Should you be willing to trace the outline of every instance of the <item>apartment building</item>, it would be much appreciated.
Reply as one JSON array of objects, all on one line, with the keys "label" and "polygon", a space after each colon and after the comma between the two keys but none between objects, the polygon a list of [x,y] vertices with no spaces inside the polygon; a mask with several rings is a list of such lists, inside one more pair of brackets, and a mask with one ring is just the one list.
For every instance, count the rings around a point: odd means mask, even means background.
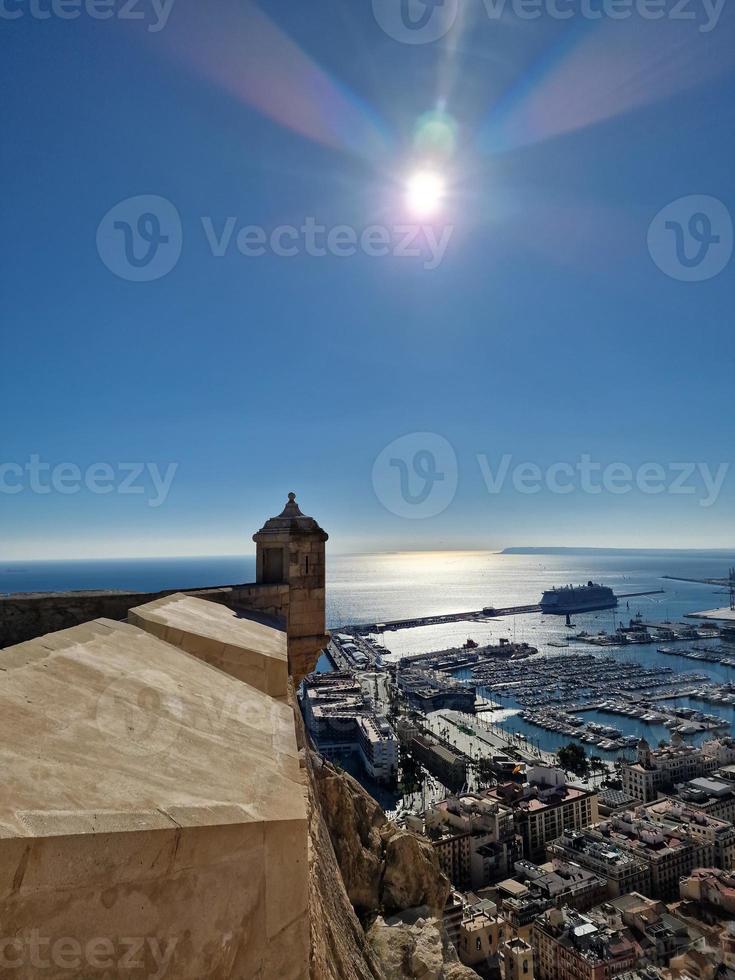
[{"label": "apartment building", "polygon": [[599,819],[597,794],[593,791],[566,782],[565,774],[560,770],[549,767],[538,766],[530,768],[527,773],[527,782],[523,784],[512,782],[502,784],[486,791],[488,797],[512,808],[518,832],[523,840],[523,856],[534,862],[544,861],[547,844],[561,836],[566,830],[583,828],[595,823]]},{"label": "apartment building", "polygon": [[680,734],[675,733],[667,746],[653,751],[647,740],[641,739],[637,745],[636,762],[624,764],[621,771],[623,792],[643,803],[651,802],[656,799],[660,791],[671,791],[678,784],[713,773],[722,764],[719,760],[719,754],[713,750],[705,751],[704,747],[697,747],[685,744]]},{"label": "apartment building", "polygon": [[616,814],[596,828],[604,840],[638,858],[646,864],[650,871],[650,889],[635,889],[664,900],[673,900],[678,894],[679,879],[691,872],[694,868],[712,864],[713,845],[705,838],[688,833],[679,825],[675,826],[651,813],[647,807],[640,807],[634,811],[627,811]]},{"label": "apartment building", "polygon": [[608,980],[634,968],[638,957],[638,949],[629,929],[602,925],[586,915],[567,908],[549,910],[535,921],[532,930],[532,943],[537,952],[536,969],[538,980]]},{"label": "apartment building", "polygon": [[700,809],[689,806],[679,799],[671,798],[664,798],[646,806],[645,810],[654,822],[671,829],[674,833],[681,832],[693,838],[702,840],[711,846],[713,861],[716,866],[726,869],[732,868],[735,864],[735,828],[731,822],[719,819]]},{"label": "apartment building", "polygon": [[305,678],[300,696],[302,710],[307,727],[319,750],[326,758],[343,760],[345,756],[355,755],[368,775],[380,783],[390,785],[396,782],[398,766],[398,740],[387,719],[376,710],[355,675],[348,671],[326,673],[312,673]]},{"label": "apartment building", "polygon": [[419,826],[416,818],[408,820],[408,825],[413,829],[422,831],[433,843],[442,868],[456,887],[477,889],[502,879],[522,853],[520,839],[517,835],[512,811],[483,794],[468,793],[448,798],[428,808],[423,818],[423,827]]},{"label": "apartment building", "polygon": [[567,831],[557,840],[548,846],[549,858],[574,862],[593,872],[606,881],[608,897],[615,897],[633,891],[638,891],[646,894],[650,891],[651,883],[650,867],[642,858],[617,845],[593,828],[589,828],[582,831]]}]

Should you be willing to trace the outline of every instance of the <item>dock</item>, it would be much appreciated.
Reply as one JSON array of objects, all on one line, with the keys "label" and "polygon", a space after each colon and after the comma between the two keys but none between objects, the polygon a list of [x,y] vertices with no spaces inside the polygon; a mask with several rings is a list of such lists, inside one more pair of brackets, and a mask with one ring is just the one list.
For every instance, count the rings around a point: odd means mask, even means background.
[{"label": "dock", "polygon": [[[441,614],[423,617],[415,617],[389,621],[344,626],[337,629],[360,634],[384,632],[430,625],[440,625],[454,622],[469,621],[477,621],[484,622],[499,618],[516,615],[542,612],[540,603],[505,607],[486,606],[482,609],[455,613]],[[616,595],[617,600],[664,593],[663,589],[621,594]],[[582,612],[595,610],[583,610]]]}]

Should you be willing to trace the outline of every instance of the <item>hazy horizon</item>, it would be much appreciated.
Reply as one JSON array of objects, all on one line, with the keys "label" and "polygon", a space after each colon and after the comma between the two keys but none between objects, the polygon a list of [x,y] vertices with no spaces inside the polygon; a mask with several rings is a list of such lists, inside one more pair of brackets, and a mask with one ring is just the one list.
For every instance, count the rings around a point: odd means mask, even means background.
[{"label": "hazy horizon", "polygon": [[[720,557],[735,556],[735,544],[731,547],[676,547],[662,548],[642,546],[638,547],[580,546],[569,545],[557,546],[544,546],[512,545],[501,548],[485,547],[444,547],[371,549],[356,551],[344,551],[327,547],[327,554],[339,558],[423,554],[442,555],[470,554],[565,555],[637,555],[646,556],[687,554]],[[250,551],[233,551],[169,554],[94,554],[51,557],[47,556],[30,556],[12,557],[0,555],[0,564],[98,561],[140,561],[233,558],[251,559],[255,557],[255,548]]]}]

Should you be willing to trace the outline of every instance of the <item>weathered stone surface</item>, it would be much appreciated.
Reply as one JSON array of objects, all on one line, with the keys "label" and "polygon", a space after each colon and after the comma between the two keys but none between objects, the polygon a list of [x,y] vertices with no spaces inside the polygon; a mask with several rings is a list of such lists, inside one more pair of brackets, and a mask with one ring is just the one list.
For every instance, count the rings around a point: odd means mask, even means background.
[{"label": "weathered stone surface", "polygon": [[288,665],[286,633],[237,613],[225,605],[178,593],[132,609],[128,615],[128,622],[197,657],[270,696],[284,698],[288,689]]},{"label": "weathered stone surface", "polygon": [[477,980],[477,973],[459,963],[456,952],[447,937],[440,920],[431,916],[429,909],[423,908],[386,920],[379,916],[368,930],[368,940],[379,959],[388,980]]},{"label": "weathered stone surface", "polygon": [[146,946],[144,969],[121,968],[125,936],[154,941],[171,952],[166,975],[174,978],[279,977],[303,980],[308,976],[309,946],[307,825],[304,778],[299,766],[292,708],[133,626],[101,620],[24,643],[0,653],[0,769],[4,786],[0,799],[0,918],[5,936],[14,937],[13,958],[23,957],[24,978],[97,975],[84,957],[65,972],[30,962],[34,934],[51,943],[68,938],[82,951],[97,939],[112,945],[110,975],[125,977],[154,975],[153,949]]},{"label": "weathered stone surface", "polygon": [[449,882],[441,872],[434,850],[408,831],[400,830],[388,820],[379,805],[350,774],[336,771],[329,763],[314,767],[315,782],[321,806],[349,898],[362,920],[366,921],[375,913],[385,911],[389,914],[408,908],[427,906],[440,917],[450,890]]}]

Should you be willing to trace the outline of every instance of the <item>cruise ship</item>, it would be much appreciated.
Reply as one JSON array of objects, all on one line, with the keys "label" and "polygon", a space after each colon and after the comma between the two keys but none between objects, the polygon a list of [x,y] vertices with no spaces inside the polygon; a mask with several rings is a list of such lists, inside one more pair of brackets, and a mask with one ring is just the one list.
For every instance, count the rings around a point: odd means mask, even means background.
[{"label": "cruise ship", "polygon": [[563,614],[597,610],[615,607],[618,600],[611,588],[590,581],[585,585],[574,586],[570,585],[552,589],[544,592],[540,604],[541,612]]}]

